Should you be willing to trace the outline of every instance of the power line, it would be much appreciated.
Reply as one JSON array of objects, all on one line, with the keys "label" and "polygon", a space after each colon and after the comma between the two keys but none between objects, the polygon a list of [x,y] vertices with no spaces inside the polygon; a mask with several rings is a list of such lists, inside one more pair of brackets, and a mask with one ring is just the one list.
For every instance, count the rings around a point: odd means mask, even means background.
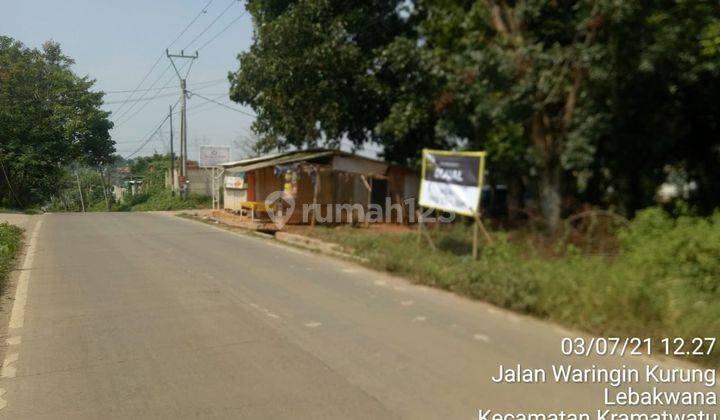
[{"label": "power line", "polygon": [[[118,121],[117,126],[116,127],[123,125],[129,121],[142,111],[151,101],[159,97],[159,94],[157,94],[150,98],[148,102],[145,102],[142,106],[129,116],[122,121]],[[168,87],[175,77],[171,75],[166,81],[162,88]],[[118,117],[118,120],[121,118],[122,117]]]},{"label": "power line", "polygon": [[213,26],[235,3],[239,3],[239,0],[231,0],[229,4],[226,7],[220,14],[216,16],[214,20],[208,25],[185,46],[182,50],[186,50],[193,44]]},{"label": "power line", "polygon": [[[138,102],[134,102],[131,106],[121,113],[119,112],[122,106],[116,111],[120,114],[116,117],[117,125],[118,126],[125,123],[127,120],[120,122],[120,120],[130,112],[135,106]],[[165,69],[160,75],[150,86],[150,88],[154,87],[163,77],[168,71],[171,67],[168,65]],[[140,97],[141,99],[145,97],[149,91],[145,91]],[[167,86],[167,84],[163,86],[163,88]]]},{"label": "power line", "polygon": [[220,31],[207,41],[198,48],[198,50],[200,50],[215,40],[234,24],[238,21],[245,15],[247,11],[245,9],[239,16],[234,19],[229,23]]},{"label": "power line", "polygon": [[[147,137],[140,146],[136,149],[129,155],[124,158],[129,159],[141,151],[150,141],[157,132],[162,126],[171,114],[167,114],[158,125]],[[172,107],[173,109],[180,102],[179,98]]]},{"label": "power line", "polygon": [[[151,98],[144,99],[142,98],[133,99],[132,102],[152,101],[153,100],[159,98],[163,98],[172,96],[176,96],[176,93],[168,93],[164,94],[160,94]],[[127,102],[125,101],[127,100],[120,100],[116,101],[111,101],[103,102],[103,105],[110,105]]]},{"label": "power line", "polygon": [[172,47],[185,33],[197,20],[202,14],[206,14],[207,12],[208,7],[212,4],[214,0],[209,0],[208,2],[201,10],[193,19],[181,32],[167,47],[168,48]]},{"label": "power line", "polygon": [[[206,81],[196,82],[195,85],[204,85],[203,87],[213,86],[218,84],[222,82],[227,82],[226,77],[221,79],[215,79]],[[100,92],[107,94],[113,94],[133,92],[132,88],[127,90],[103,90]],[[175,89],[175,87],[169,87],[167,88],[163,88],[141,89],[136,91],[155,91],[160,90]]]},{"label": "power line", "polygon": [[[201,15],[207,13],[207,9],[214,0],[210,0],[201,10],[191,21],[170,44],[167,48],[168,48],[175,44],[179,39],[197,20]],[[132,92],[127,96],[126,101],[128,101],[133,98],[138,89],[142,86],[145,81],[155,69],[163,58],[164,54],[161,54],[158,58],[153,64],[151,68],[145,75],[140,82]],[[117,111],[119,113],[124,107],[127,102],[121,104]],[[163,72],[163,75],[169,68],[168,66]],[[122,119],[122,115],[117,117]]]},{"label": "power line", "polygon": [[226,108],[245,115],[255,118],[257,117],[257,115],[238,109],[217,101],[210,98],[208,98],[195,92],[189,92],[193,95],[200,97],[200,98]]},{"label": "power line", "polygon": [[[163,56],[162,53],[156,60],[149,71],[147,72],[140,82],[132,92],[126,97],[126,101],[127,101],[133,98],[135,93],[142,85],[149,76],[154,70],[160,62]],[[119,107],[118,112],[122,110],[125,104],[124,103]]]}]

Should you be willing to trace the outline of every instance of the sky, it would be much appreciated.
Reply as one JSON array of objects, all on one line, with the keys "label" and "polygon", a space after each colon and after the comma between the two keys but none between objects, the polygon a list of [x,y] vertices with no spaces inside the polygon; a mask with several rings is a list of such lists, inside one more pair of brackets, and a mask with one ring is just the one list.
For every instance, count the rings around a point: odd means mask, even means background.
[{"label": "sky", "polygon": [[[245,158],[242,144],[247,144],[254,138],[250,130],[253,118],[238,111],[252,114],[252,110],[229,100],[227,74],[238,69],[237,54],[248,49],[252,41],[252,22],[244,7],[246,2],[235,0],[127,0],[121,1],[99,0],[6,1],[0,16],[0,33],[20,41],[30,47],[40,47],[47,39],[59,42],[65,54],[76,60],[73,69],[80,76],[86,75],[96,80],[95,89],[105,91],[105,109],[112,112],[111,117],[116,126],[111,132],[118,153],[126,157],[135,151],[137,156],[169,152],[169,129],[167,121],[155,135],[151,136],[179,98],[179,80],[165,54],[166,47],[174,54],[183,49],[188,55],[198,50],[199,58],[194,61],[187,80],[187,90],[199,93],[188,100],[188,153],[190,159],[197,159],[200,145],[232,145],[232,159]],[[175,149],[177,153],[179,140],[179,115],[173,115]],[[198,95],[214,99],[234,110],[207,101]],[[151,137],[149,143],[137,152],[143,142]],[[173,43],[186,27],[185,32]]]}]

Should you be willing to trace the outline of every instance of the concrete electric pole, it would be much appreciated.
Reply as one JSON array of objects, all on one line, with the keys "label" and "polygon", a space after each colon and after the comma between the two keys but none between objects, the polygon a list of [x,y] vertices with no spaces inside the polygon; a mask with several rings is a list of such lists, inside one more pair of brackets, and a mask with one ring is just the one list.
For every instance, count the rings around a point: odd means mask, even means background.
[{"label": "concrete electric pole", "polygon": [[[180,152],[181,156],[180,171],[180,186],[181,192],[184,197],[185,193],[187,170],[187,128],[186,107],[187,95],[186,80],[192,66],[193,61],[198,58],[197,50],[194,55],[185,55],[183,50],[181,50],[180,54],[170,54],[168,50],[166,50],[166,54],[170,61],[180,81],[181,95],[181,111],[180,134]],[[173,58],[184,59],[190,59],[190,63],[184,77],[180,72],[173,59]]]},{"label": "concrete electric pole", "polygon": [[170,173],[171,191],[174,196],[175,193],[175,189],[174,154],[174,146],[173,127],[172,120],[173,108],[174,107],[170,106],[169,111],[169,116],[170,138],[170,163],[169,161]]}]

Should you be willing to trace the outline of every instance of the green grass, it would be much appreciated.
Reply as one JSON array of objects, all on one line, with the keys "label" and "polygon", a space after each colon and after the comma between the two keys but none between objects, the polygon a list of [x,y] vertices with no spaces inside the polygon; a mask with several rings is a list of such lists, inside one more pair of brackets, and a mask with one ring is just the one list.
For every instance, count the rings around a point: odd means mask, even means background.
[{"label": "green grass", "polygon": [[9,274],[13,267],[14,260],[20,248],[22,237],[22,229],[13,225],[6,223],[2,223],[0,226],[0,290],[4,290]]},{"label": "green grass", "polygon": [[[185,198],[181,198],[178,194],[174,195],[168,190],[161,189],[153,191],[134,195],[135,196],[127,196],[123,204],[113,204],[112,211],[165,211],[190,209],[209,208],[211,205],[211,198],[206,196],[201,196],[192,194]],[[102,202],[97,211],[104,211],[106,207]]]},{"label": "green grass", "polygon": [[[600,335],[652,337],[658,340],[664,337],[720,337],[720,212],[711,218],[683,217],[673,219],[657,208],[642,212],[625,228],[618,233],[619,247],[618,255],[611,257],[583,255],[571,246],[563,256],[551,258],[508,240],[508,236],[501,232],[494,233],[495,242],[482,248],[481,257],[476,261],[470,257],[471,243],[470,228],[461,224],[445,229],[430,232],[439,250],[433,250],[425,243],[418,245],[416,233],[379,233],[375,231],[349,227],[317,228],[308,234],[351,248],[355,254],[368,260],[368,266],[405,276],[415,282],[440,288]],[[720,352],[716,351],[713,355],[696,361],[715,366],[720,366]]]}]

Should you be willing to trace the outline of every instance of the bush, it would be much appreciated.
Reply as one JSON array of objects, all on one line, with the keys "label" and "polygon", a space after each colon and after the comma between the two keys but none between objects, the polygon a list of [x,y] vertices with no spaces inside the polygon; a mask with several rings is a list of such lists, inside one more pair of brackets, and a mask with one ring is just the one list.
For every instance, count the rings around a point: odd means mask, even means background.
[{"label": "bush", "polygon": [[2,223],[0,226],[0,290],[4,290],[9,273],[12,268],[13,261],[20,248],[22,233],[22,229],[13,225],[6,223]]},{"label": "bush", "polygon": [[185,199],[181,198],[178,194],[173,195],[171,191],[163,189],[156,190],[127,197],[124,203],[118,206],[117,210],[122,211],[163,211],[189,209],[204,208],[210,206],[210,197],[202,196],[191,194]]}]

